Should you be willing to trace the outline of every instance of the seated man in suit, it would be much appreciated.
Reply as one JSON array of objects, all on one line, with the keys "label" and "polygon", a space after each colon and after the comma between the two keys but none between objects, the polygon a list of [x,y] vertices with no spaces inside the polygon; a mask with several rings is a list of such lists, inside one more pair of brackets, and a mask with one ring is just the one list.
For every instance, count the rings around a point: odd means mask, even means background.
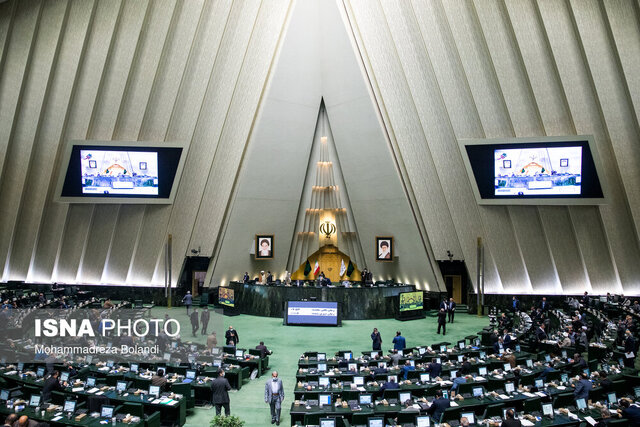
[{"label": "seated man in suit", "polygon": [[430,406],[427,410],[427,414],[431,416],[434,421],[440,422],[440,419],[446,408],[451,407],[449,399],[445,399],[441,390],[439,388],[435,394],[436,398],[433,401]]},{"label": "seated man in suit", "polygon": [[494,342],[493,349],[495,354],[499,354],[503,352],[506,348],[502,337],[499,337],[498,341],[495,344]]},{"label": "seated man in suit", "polygon": [[161,389],[165,389],[164,388],[167,383],[167,379],[164,375],[165,373],[163,369],[158,369],[156,373],[156,375],[152,376],[151,383],[152,385],[156,386],[160,386]]},{"label": "seated man in suit", "polygon": [[[51,398],[51,393],[54,391],[63,391],[64,387],[59,380],[60,372],[55,370],[50,377],[45,380],[43,384],[42,397],[42,402],[48,402]],[[63,384],[66,385],[66,383]]]},{"label": "seated man in suit", "polygon": [[438,363],[436,358],[433,358],[431,363],[429,364],[425,370],[429,373],[431,378],[433,378],[441,376],[442,370],[442,364]]},{"label": "seated man in suit", "polygon": [[272,354],[271,350],[270,352],[266,346],[265,346],[263,341],[260,341],[259,345],[257,347],[256,345],[256,350],[259,350],[261,355],[261,358],[263,358],[267,355],[271,355]]},{"label": "seated man in suit", "polygon": [[550,372],[554,372],[556,371],[553,367],[551,362],[547,362],[546,364],[545,362],[545,368],[538,376],[539,379],[547,380],[547,376]]},{"label": "seated man in suit", "polygon": [[579,380],[575,386],[574,397],[576,400],[581,398],[585,399],[585,403],[588,399],[589,393],[593,386],[591,381],[588,378],[587,374],[582,373]]},{"label": "seated man in suit", "polygon": [[588,367],[588,365],[586,361],[581,355],[580,353],[575,353],[574,356],[574,361],[575,365],[581,369],[584,369]]},{"label": "seated man in suit", "polygon": [[629,399],[620,399],[620,409],[618,409],[618,415],[625,419],[629,420],[629,425],[636,426],[640,426],[640,407],[633,405],[631,405]]},{"label": "seated man in suit", "polygon": [[522,426],[521,421],[515,419],[515,415],[513,409],[507,409],[505,419],[500,426],[505,427],[520,427]]},{"label": "seated man in suit", "polygon": [[381,386],[380,391],[382,392],[385,390],[399,389],[399,384],[395,382],[394,378],[392,376],[390,379]]},{"label": "seated man in suit", "polygon": [[460,371],[463,375],[468,375],[472,372],[471,371],[472,366],[467,357],[463,357],[463,361],[461,366]]}]

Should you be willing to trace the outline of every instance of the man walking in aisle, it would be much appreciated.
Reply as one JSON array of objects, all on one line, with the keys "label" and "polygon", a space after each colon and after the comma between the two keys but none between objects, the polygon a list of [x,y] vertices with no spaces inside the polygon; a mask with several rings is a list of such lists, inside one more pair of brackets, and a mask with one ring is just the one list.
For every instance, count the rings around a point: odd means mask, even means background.
[{"label": "man walking in aisle", "polygon": [[271,424],[280,425],[281,404],[284,399],[284,390],[282,382],[278,377],[278,372],[273,370],[271,380],[267,381],[265,385],[265,403],[270,404],[271,416]]}]

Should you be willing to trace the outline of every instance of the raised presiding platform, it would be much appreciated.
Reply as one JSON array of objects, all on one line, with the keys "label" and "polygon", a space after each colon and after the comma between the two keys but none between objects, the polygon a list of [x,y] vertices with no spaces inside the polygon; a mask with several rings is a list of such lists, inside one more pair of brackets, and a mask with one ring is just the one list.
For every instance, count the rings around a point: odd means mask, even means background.
[{"label": "raised presiding platform", "polygon": [[286,302],[311,300],[339,302],[340,317],[347,320],[391,318],[395,317],[398,313],[399,308],[398,303],[400,293],[415,291],[415,285],[393,285],[366,287],[335,287],[266,285],[253,284],[249,283],[231,282],[228,287],[234,290],[234,305],[233,310],[238,314],[249,314],[270,317],[283,317]]}]

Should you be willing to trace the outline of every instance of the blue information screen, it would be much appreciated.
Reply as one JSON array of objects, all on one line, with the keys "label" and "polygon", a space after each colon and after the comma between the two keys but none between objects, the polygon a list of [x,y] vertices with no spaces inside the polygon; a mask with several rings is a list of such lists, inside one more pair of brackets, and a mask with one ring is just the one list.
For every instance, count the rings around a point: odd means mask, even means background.
[{"label": "blue information screen", "polygon": [[287,304],[286,319],[286,323],[290,325],[300,324],[325,325],[337,326],[338,322],[338,302],[308,301],[289,301]]}]

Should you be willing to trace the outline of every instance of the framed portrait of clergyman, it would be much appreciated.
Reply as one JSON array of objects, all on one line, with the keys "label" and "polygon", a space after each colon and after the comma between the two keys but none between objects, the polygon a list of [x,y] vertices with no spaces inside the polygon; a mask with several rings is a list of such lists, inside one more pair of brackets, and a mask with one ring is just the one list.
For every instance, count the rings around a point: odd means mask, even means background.
[{"label": "framed portrait of clergyman", "polygon": [[255,259],[269,259],[273,258],[274,252],[274,235],[256,235],[255,242]]},{"label": "framed portrait of clergyman", "polygon": [[389,261],[387,262],[393,261],[393,237],[376,237],[376,261]]}]

